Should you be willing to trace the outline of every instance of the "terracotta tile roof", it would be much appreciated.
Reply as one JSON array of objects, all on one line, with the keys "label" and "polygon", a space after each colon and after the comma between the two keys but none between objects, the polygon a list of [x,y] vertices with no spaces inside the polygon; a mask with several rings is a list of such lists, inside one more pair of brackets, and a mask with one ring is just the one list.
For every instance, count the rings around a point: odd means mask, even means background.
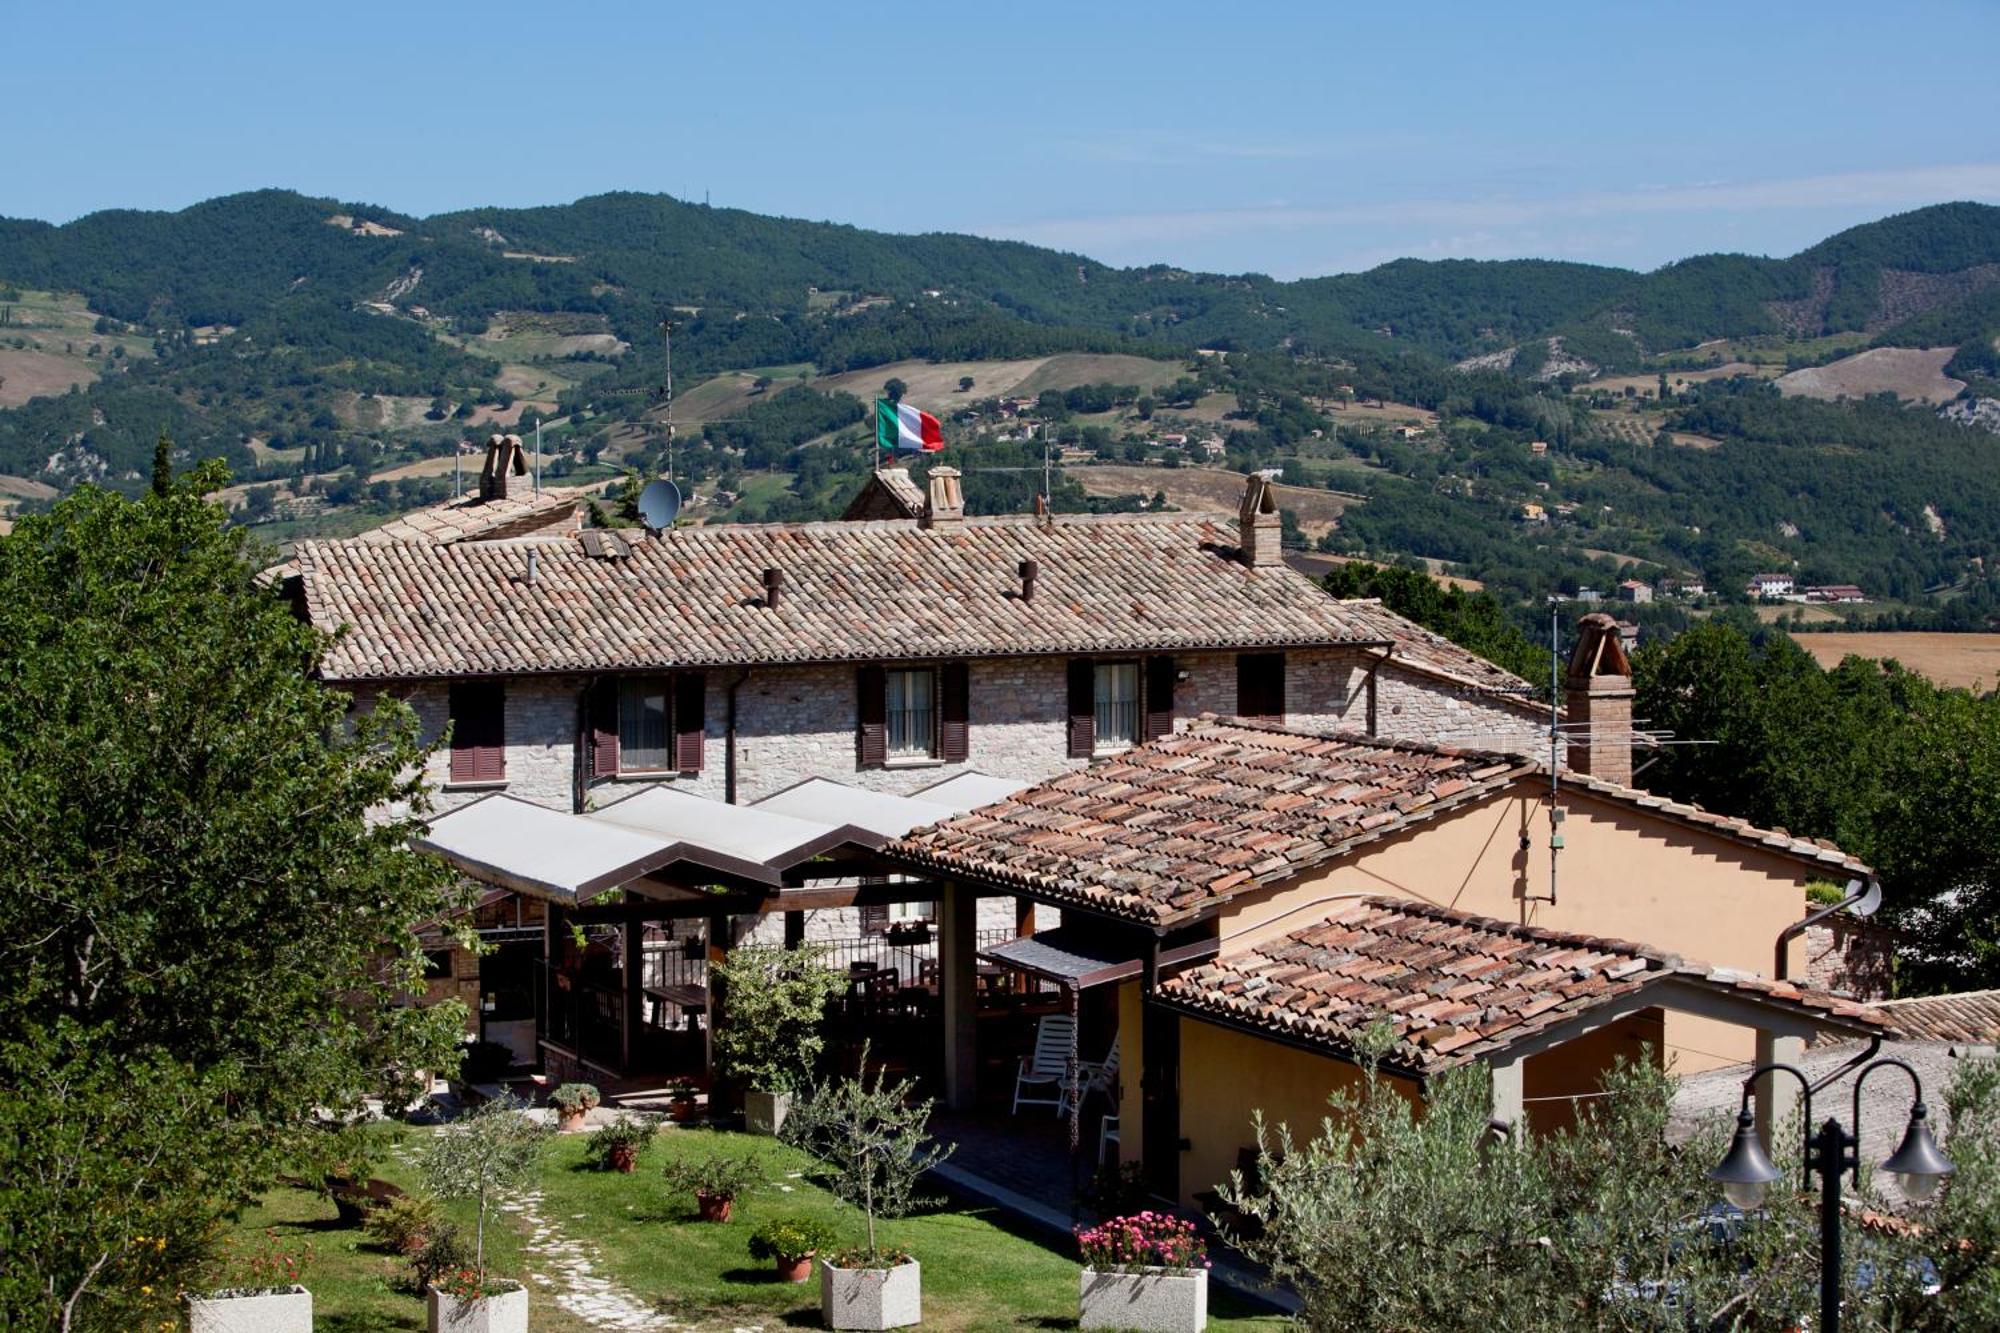
[{"label": "terracotta tile roof", "polygon": [[[907,520],[691,527],[631,537],[622,559],[587,551],[582,538],[537,542],[537,583],[526,584],[526,555],[509,542],[309,541],[297,553],[307,612],[324,629],[348,628],[321,668],[330,680],[910,658],[1296,647],[1403,642],[1427,662],[1449,660],[1430,635],[1375,604],[1341,602],[1289,568],[1249,568],[1234,557],[1234,529],[1202,515],[975,518],[929,531]],[[1448,665],[1468,682],[1525,683],[1456,648]],[[1033,601],[1020,599],[1019,564],[1037,560],[1040,572]],[[763,574],[773,567],[785,576],[778,607],[764,605]]]},{"label": "terracotta tile roof", "polygon": [[1808,1014],[1849,1030],[1886,1030],[1888,1023],[1874,1008],[1830,993],[1712,968],[1632,943],[1525,926],[1398,898],[1372,897],[1352,901],[1313,925],[1174,975],[1159,987],[1160,999],[1193,1014],[1219,1017],[1323,1045],[1336,1054],[1353,1055],[1359,1035],[1376,1021],[1388,1020],[1395,1037],[1382,1062],[1403,1072],[1426,1074],[1499,1052],[1610,1002],[1670,979],[1751,997],[1756,1002]]},{"label": "terracotta tile roof", "polygon": [[889,852],[913,864],[1076,902],[1101,912],[1160,921],[1191,914],[1263,882],[1288,878],[1351,847],[1496,790],[1537,766],[1517,756],[1391,741],[1350,733],[1312,735],[1254,723],[1203,718],[1182,732],[1111,757],[890,844]]},{"label": "terracotta tile roof", "polygon": [[1746,820],[1702,809],[1698,804],[1680,802],[1640,789],[1564,770],[1563,786],[1583,789],[1651,812],[1657,815],[1815,864],[1829,873],[1867,879],[1875,874],[1869,866],[1828,840],[1799,837],[1781,829],[1765,829]]},{"label": "terracotta tile roof", "polygon": [[[1203,717],[1180,733],[1127,751],[896,841],[887,851],[914,865],[1112,914],[1163,922],[1193,914],[1257,885],[1285,879],[1442,811],[1481,799],[1524,778],[1546,778],[1546,765],[1519,756],[1373,737],[1353,732],[1309,733],[1238,720]],[[1774,831],[1645,792],[1565,772],[1563,785],[1806,862],[1825,871],[1867,877],[1871,870],[1836,847]]]},{"label": "terracotta tile roof", "polygon": [[850,502],[842,517],[845,521],[892,517],[897,514],[909,518],[920,517],[926,506],[926,493],[912,478],[907,468],[886,468],[873,472]]},{"label": "terracotta tile roof", "polygon": [[1880,1001],[1873,1006],[1909,1040],[1986,1045],[2000,1043],[2000,989]]}]

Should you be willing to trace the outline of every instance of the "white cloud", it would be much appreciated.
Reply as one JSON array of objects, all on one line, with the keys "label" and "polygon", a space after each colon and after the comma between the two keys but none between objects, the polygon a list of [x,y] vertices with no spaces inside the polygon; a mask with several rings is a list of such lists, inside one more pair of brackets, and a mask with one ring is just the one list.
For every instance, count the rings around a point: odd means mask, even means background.
[{"label": "white cloud", "polygon": [[1347,227],[1403,227],[1451,229],[1453,237],[1357,248],[1356,258],[1397,256],[1423,252],[1465,254],[1448,248],[1457,238],[1479,243],[1476,248],[1507,249],[1495,229],[1530,227],[1543,221],[1837,207],[1909,207],[1955,199],[2000,199],[2000,163],[1964,163],[1743,181],[1706,181],[1678,185],[1640,186],[1531,199],[1516,197],[1418,199],[1319,207],[1284,205],[1048,219],[975,227],[979,233],[1091,252],[1119,254],[1217,238],[1299,233]]}]

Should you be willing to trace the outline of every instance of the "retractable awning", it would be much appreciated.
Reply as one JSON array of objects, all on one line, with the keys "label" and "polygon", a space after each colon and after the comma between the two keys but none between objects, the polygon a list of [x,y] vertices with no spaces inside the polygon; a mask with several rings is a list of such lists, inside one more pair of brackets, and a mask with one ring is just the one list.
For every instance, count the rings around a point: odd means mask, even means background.
[{"label": "retractable awning", "polygon": [[1095,925],[1067,925],[1008,941],[981,951],[979,957],[1006,967],[1035,975],[1077,990],[1114,983],[1142,974],[1147,944],[1141,937],[1114,935]]}]

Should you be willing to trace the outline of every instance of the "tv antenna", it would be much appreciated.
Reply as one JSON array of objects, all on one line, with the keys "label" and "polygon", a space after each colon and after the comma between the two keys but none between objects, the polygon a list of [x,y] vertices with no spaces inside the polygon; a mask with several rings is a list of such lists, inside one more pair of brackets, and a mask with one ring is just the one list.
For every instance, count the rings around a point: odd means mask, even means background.
[{"label": "tv antenna", "polygon": [[662,319],[659,326],[662,332],[664,341],[665,381],[663,389],[665,422],[667,434],[667,480],[671,482],[674,476],[676,437],[673,415],[674,384],[671,334],[673,326],[671,319]]}]

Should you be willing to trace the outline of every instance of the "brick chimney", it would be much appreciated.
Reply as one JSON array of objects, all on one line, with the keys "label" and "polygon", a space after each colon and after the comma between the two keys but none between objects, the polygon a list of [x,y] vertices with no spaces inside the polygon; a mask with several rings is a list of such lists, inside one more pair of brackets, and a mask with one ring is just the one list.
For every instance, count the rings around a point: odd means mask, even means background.
[{"label": "brick chimney", "polygon": [[955,528],[964,520],[964,504],[959,471],[948,466],[937,466],[929,471],[925,508],[919,519],[919,526],[924,529]]},{"label": "brick chimney", "polygon": [[1275,491],[1268,478],[1254,474],[1248,477],[1239,517],[1239,545],[1243,562],[1252,567],[1269,567],[1282,565],[1282,526]]},{"label": "brick chimney", "polygon": [[1634,689],[1631,670],[1614,617],[1604,613],[1591,613],[1579,620],[1579,637],[1567,668],[1565,683],[1565,722],[1570,735],[1568,765],[1578,772],[1629,787],[1633,779],[1632,742]]},{"label": "brick chimney", "polygon": [[509,497],[509,480],[511,476],[526,476],[528,469],[519,435],[495,434],[488,439],[480,479],[480,500],[505,499]]}]

